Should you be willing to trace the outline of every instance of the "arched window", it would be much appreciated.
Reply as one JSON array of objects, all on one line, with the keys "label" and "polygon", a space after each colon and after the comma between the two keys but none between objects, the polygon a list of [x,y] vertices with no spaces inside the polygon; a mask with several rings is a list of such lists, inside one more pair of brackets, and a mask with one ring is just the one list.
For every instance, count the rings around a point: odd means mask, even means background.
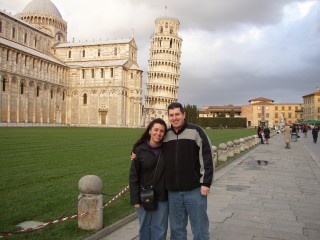
[{"label": "arched window", "polygon": [[133,79],[133,73],[131,73],[131,79]]},{"label": "arched window", "polygon": [[100,57],[101,53],[100,47],[98,50],[98,57]]},{"label": "arched window", "polygon": [[163,33],[163,28],[164,27],[160,26],[160,33]]},{"label": "arched window", "polygon": [[15,37],[15,27],[12,27],[12,39],[16,38]]},{"label": "arched window", "polygon": [[24,36],[24,42],[26,45],[27,41],[27,33],[25,33]]},{"label": "arched window", "polygon": [[2,89],[4,93],[6,90],[6,79],[3,79],[2,84]]},{"label": "arched window", "polygon": [[83,50],[82,53],[82,57],[85,57],[85,50]]},{"label": "arched window", "polygon": [[110,70],[110,77],[113,78],[114,74],[114,69],[112,67]]},{"label": "arched window", "polygon": [[62,99],[64,102],[65,96],[65,92],[63,91]]},{"label": "arched window", "polygon": [[69,50],[68,57],[71,58],[71,50]]},{"label": "arched window", "polygon": [[53,89],[51,89],[50,94],[51,99],[53,99]]},{"label": "arched window", "polygon": [[20,85],[20,92],[22,96],[24,93],[24,84],[22,82]]},{"label": "arched window", "polygon": [[117,56],[117,47],[115,47],[114,50],[114,55]]},{"label": "arched window", "polygon": [[40,87],[38,85],[36,91],[36,96],[39,97],[40,91]]},{"label": "arched window", "polygon": [[102,79],[104,76],[104,69],[102,68],[100,69],[101,77]]},{"label": "arched window", "polygon": [[86,105],[87,103],[87,96],[86,92],[83,96],[83,104]]}]

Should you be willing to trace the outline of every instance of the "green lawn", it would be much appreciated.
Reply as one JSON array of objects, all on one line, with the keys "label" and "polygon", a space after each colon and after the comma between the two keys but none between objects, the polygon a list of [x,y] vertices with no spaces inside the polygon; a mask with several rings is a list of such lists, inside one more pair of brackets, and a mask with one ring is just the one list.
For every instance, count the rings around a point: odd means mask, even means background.
[{"label": "green lawn", "polygon": [[[130,153],[132,145],[144,129],[96,128],[76,128],[0,128],[0,207],[0,232],[17,230],[16,225],[22,222],[31,220],[45,222],[56,220],[70,210],[65,216],[77,214],[77,205],[73,206],[76,202],[79,194],[78,185],[79,179],[86,175],[97,175],[103,180],[104,204],[128,184],[128,175],[130,164]],[[93,232],[77,229],[77,218],[68,221],[50,226],[36,232],[16,235],[7,237],[13,239],[82,239],[93,234]],[[126,194],[104,209],[104,226],[109,225],[135,211],[129,204],[129,195]],[[216,147],[220,143],[255,134],[255,129],[205,129],[212,142]]]}]

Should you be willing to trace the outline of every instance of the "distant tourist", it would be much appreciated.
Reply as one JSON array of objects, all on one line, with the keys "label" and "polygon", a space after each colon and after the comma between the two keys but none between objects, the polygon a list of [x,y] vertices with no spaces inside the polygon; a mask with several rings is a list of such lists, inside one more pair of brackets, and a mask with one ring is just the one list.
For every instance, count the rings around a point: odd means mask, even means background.
[{"label": "distant tourist", "polygon": [[284,134],[284,139],[286,144],[285,148],[290,149],[291,147],[290,148],[291,136],[292,130],[290,126],[288,125],[290,124],[286,124],[286,125],[283,132]]},{"label": "distant tourist", "polygon": [[312,134],[314,143],[317,143],[318,134],[319,130],[319,126],[314,126],[314,128],[312,130]]},{"label": "distant tourist", "polygon": [[260,138],[261,144],[264,144],[264,137],[263,126],[261,125],[260,124],[257,130],[258,137]]},{"label": "distant tourist", "polygon": [[307,137],[308,128],[307,125],[303,125],[302,131],[304,135],[304,138],[308,138]]},{"label": "distant tourist", "polygon": [[270,130],[268,126],[265,126],[264,130],[263,130],[266,143],[267,144],[269,144],[270,134]]}]

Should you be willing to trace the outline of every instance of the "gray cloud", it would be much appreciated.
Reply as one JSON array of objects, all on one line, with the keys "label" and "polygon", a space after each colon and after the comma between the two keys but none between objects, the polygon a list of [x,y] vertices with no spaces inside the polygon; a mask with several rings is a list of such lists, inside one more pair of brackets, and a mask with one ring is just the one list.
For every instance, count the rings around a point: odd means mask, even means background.
[{"label": "gray cloud", "polygon": [[[157,17],[168,16],[177,18],[181,22],[180,35],[183,39],[181,65],[181,76],[179,88],[179,101],[185,104],[195,104],[200,108],[204,105],[222,105],[231,104],[238,105],[247,104],[250,99],[258,97],[264,97],[272,99],[279,103],[298,103],[303,101],[302,96],[315,91],[320,84],[320,2],[308,0],[204,0],[196,1],[186,0],[164,1],[146,0],[97,0],[91,1],[51,0],[59,9],[63,17],[68,23],[68,37],[71,42],[72,38],[79,40],[127,38],[134,34],[139,49],[138,56],[138,62],[144,73],[144,88],[146,83],[147,64],[150,46],[150,36],[154,30],[154,22]],[[20,12],[30,0],[0,0],[2,8],[15,13]]]}]

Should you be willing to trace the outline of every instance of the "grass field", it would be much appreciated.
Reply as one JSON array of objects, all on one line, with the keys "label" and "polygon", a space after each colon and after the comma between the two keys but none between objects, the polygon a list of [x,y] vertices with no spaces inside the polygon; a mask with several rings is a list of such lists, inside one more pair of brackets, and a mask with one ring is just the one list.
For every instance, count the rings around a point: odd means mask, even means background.
[{"label": "grass field", "polygon": [[[0,207],[0,232],[10,232],[18,229],[16,225],[25,221],[37,221],[46,222],[58,219],[61,215],[68,216],[77,214],[77,199],[79,194],[78,185],[79,179],[86,175],[97,175],[103,180],[104,204],[128,184],[128,175],[130,164],[130,153],[132,145],[144,129],[96,128],[0,128]],[[12,239],[83,239],[95,232],[80,230],[77,226],[77,218],[47,227],[36,232],[16,235],[7,238]],[[104,226],[109,225],[135,211],[129,203],[129,194],[126,194],[104,209]],[[224,142],[255,134],[255,129],[205,129],[214,146]]]}]

